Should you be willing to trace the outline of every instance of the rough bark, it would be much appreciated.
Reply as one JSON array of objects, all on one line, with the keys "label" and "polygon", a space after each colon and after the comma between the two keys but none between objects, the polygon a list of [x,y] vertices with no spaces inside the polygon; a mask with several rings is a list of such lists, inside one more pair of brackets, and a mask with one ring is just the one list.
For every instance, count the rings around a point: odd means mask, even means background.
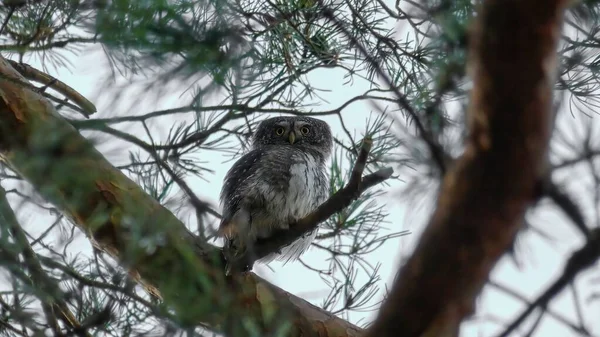
[{"label": "rough bark", "polygon": [[[22,76],[4,59],[0,58],[0,158],[32,184],[44,197],[62,210],[92,241],[96,246],[113,257],[150,291],[162,297],[165,303],[175,310],[184,324],[206,324],[215,330],[238,336],[245,335],[240,318],[249,314],[258,328],[266,332],[277,326],[273,321],[283,321],[284,314],[290,315],[292,324],[288,336],[357,336],[363,333],[361,329],[294,296],[250,273],[238,276],[233,281],[224,279],[219,250],[207,245],[200,245],[177,218],[106,160],[94,147],[57,113],[51,104],[30,86]],[[150,247],[141,245],[141,238],[160,237],[159,244]],[[237,286],[237,292],[227,291],[233,285]]]},{"label": "rough bark", "polygon": [[396,336],[457,336],[462,319],[473,313],[476,299],[495,264],[512,244],[527,208],[536,199],[536,189],[543,176],[551,128],[552,89],[555,79],[557,43],[566,1],[516,0],[486,0],[480,8],[471,31],[469,63],[469,72],[473,80],[473,87],[469,109],[469,135],[464,154],[445,176],[435,211],[413,254],[401,268],[394,286],[379,315],[368,334],[375,337]]}]

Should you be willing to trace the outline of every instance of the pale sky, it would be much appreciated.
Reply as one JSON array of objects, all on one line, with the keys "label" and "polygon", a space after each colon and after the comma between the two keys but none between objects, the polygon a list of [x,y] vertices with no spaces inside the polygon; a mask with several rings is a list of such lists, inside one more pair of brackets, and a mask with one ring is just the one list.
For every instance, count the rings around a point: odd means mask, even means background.
[{"label": "pale sky", "polygon": [[[551,244],[536,236],[527,234],[521,242],[523,267],[519,270],[509,259],[503,258],[494,271],[491,278],[530,299],[534,298],[559,276],[562,271],[566,253],[582,244],[582,240],[560,213],[550,213],[547,208],[530,218],[557,239]],[[390,214],[386,226],[396,231],[408,229],[414,234],[390,241],[368,257],[371,262],[381,264],[381,277],[389,287],[401,261],[400,254],[409,254],[417,241],[428,216],[427,208],[407,212],[406,204],[392,200],[403,182],[394,182],[389,195],[377,201],[386,206]],[[97,105],[98,111],[93,118],[113,117],[115,108],[98,93],[102,90],[102,80],[108,70],[105,60],[97,50],[88,50],[77,57],[71,57],[72,73],[64,70],[57,72],[50,68],[48,72],[77,90]],[[309,271],[298,263],[284,265],[274,262],[269,265],[274,270],[258,265],[253,271],[280,287],[319,306],[329,289],[316,273]],[[478,317],[486,317],[490,319],[485,323],[474,321],[464,324],[461,336],[493,336],[504,329],[503,323],[508,323],[524,308],[524,304],[488,286],[478,301]],[[319,111],[337,107],[351,97],[363,93],[366,89],[366,83],[356,80],[353,85],[342,86],[345,81],[342,71],[332,70],[318,70],[310,76],[311,83],[331,92],[321,94],[329,103],[321,105]],[[209,182],[198,179],[189,179],[190,184],[202,199],[213,202],[216,206],[223,176],[232,163],[214,152],[203,151],[201,160],[211,162],[208,166],[216,172],[205,177]],[[145,101],[135,105],[136,114],[184,105],[189,102],[187,95],[179,96],[180,91],[159,99],[160,103]],[[346,123],[358,133],[363,130],[372,107],[368,103],[358,102],[345,109]],[[567,327],[546,315],[534,336],[579,336]],[[550,305],[550,309],[576,322],[576,315],[573,304],[573,292],[567,289]],[[22,224],[34,235],[43,232],[43,215],[26,216],[20,211],[19,216]],[[582,273],[577,282],[582,293],[578,294],[583,301],[591,294],[590,282],[595,275],[597,284],[599,275],[597,267],[595,272]],[[128,155],[110,142],[98,148],[114,162],[122,155]],[[353,312],[348,316],[351,322],[361,325],[373,319],[375,312]],[[323,262],[324,255],[313,248],[302,257],[306,262],[316,265]],[[583,305],[590,311],[585,317],[600,317],[600,306],[596,303]],[[600,335],[600,321],[587,321],[587,327],[592,334]],[[588,116],[563,114],[560,118],[589,123]],[[336,118],[323,118],[331,123],[334,134],[342,134]],[[525,332],[536,317],[534,313],[519,331]],[[160,126],[155,127],[157,134],[164,136],[171,125],[164,125],[161,132]],[[89,245],[82,236],[79,249],[89,252]],[[37,60],[26,60],[33,66],[41,68]],[[385,287],[384,282],[380,282],[379,300]],[[139,138],[144,138],[144,134],[137,134]],[[581,181],[581,189],[587,183]],[[573,171],[567,173],[572,177]]]}]

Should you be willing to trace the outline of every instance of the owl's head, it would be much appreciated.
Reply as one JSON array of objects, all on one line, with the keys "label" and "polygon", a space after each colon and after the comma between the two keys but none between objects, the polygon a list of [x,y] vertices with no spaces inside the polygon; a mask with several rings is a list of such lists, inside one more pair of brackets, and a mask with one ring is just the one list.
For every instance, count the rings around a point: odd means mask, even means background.
[{"label": "owl's head", "polygon": [[309,151],[316,151],[325,159],[330,155],[332,147],[332,135],[329,125],[325,122],[318,119],[302,116],[281,116],[267,119],[261,122],[253,136],[252,145],[254,149],[270,145],[284,145],[297,147]]}]

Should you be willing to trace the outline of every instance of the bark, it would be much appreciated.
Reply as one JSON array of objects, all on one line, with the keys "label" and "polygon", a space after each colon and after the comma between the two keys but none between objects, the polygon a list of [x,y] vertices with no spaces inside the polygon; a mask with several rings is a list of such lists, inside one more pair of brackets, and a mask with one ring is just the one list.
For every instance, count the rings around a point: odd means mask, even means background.
[{"label": "bark", "polygon": [[555,80],[556,60],[556,49],[566,1],[516,0],[486,0],[481,6],[471,31],[469,61],[468,65],[473,84],[468,112],[470,132],[464,154],[445,176],[435,210],[413,254],[401,268],[391,292],[368,334],[376,337],[395,336],[457,336],[462,319],[474,312],[475,301],[495,264],[512,244],[528,206],[535,201],[538,184],[543,178],[552,121],[551,115],[552,89]]},{"label": "bark", "polygon": [[[79,134],[76,129],[59,115],[50,103],[29,85],[23,77],[4,59],[0,58],[0,158],[29,182],[48,200],[61,209],[89,238],[100,249],[113,257],[153,294],[161,297],[168,306],[174,309],[184,324],[207,324],[212,329],[241,337],[248,334],[242,324],[249,325],[242,317],[252,317],[255,327],[266,334],[291,317],[290,336],[357,336],[363,334],[361,329],[290,294],[251,273],[241,275],[232,280],[224,278],[219,249],[199,243],[176,217],[105,159],[88,140]],[[143,245],[149,238],[158,244]]]}]

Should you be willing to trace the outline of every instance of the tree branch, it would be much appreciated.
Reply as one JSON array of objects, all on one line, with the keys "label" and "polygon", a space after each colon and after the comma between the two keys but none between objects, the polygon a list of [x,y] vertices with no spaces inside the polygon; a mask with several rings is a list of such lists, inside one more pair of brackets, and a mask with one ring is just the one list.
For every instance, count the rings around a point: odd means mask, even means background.
[{"label": "tree branch", "polygon": [[[414,123],[421,137],[430,151],[432,158],[437,165],[443,175],[447,171],[445,159],[447,155],[444,150],[426,127],[422,122],[419,115],[410,104],[405,94],[402,94],[397,86],[393,82],[389,75],[380,64],[379,60],[373,56],[361,42],[356,39],[336,17],[334,11],[326,5],[323,0],[317,0],[322,9],[322,15],[335,25],[345,36],[350,41],[352,46],[360,52],[367,62],[371,64],[380,77],[395,95],[399,106],[404,109]],[[360,17],[360,15],[355,16]]]},{"label": "tree branch", "polygon": [[[66,297],[58,284],[45,273],[23,230],[19,224],[17,219],[6,197],[6,192],[2,186],[0,186],[0,216],[1,226],[7,226],[9,232],[13,237],[22,255],[26,266],[31,276],[30,281],[31,285],[43,290],[46,296],[38,296],[42,304],[42,308],[52,329],[55,334],[61,334],[60,327],[55,316],[57,314],[64,324],[72,330],[78,330],[80,336],[92,336],[84,330],[79,330],[81,325],[69,308],[64,298]],[[17,256],[13,256],[12,261],[17,265],[21,265]],[[12,255],[8,250],[2,249],[6,255]]]},{"label": "tree branch", "polygon": [[578,273],[592,266],[600,257],[600,229],[595,229],[590,234],[587,243],[570,257],[561,276],[541,295],[526,308],[498,337],[505,337],[510,335],[537,307],[541,307],[545,308],[554,297],[559,294],[562,289],[574,280]]},{"label": "tree branch", "polygon": [[37,92],[18,83],[26,80],[0,57],[0,157],[35,187],[44,197],[62,210],[91,240],[95,246],[115,258],[139,282],[153,293],[162,297],[165,304],[175,311],[182,324],[193,325],[204,322],[224,334],[239,336],[248,335],[248,320],[241,320],[242,315],[253,320],[258,328],[270,331],[277,322],[286,322],[281,313],[294,315],[288,336],[315,336],[320,335],[357,336],[363,333],[361,329],[286,292],[251,273],[235,276],[235,282],[241,284],[243,292],[233,293],[227,291],[229,282],[224,278],[219,249],[209,249],[195,244],[196,239],[174,215],[108,162],[97,150],[54,110],[51,104]]},{"label": "tree branch", "polygon": [[16,70],[22,75],[29,80],[35,81],[42,84],[44,89],[49,87],[55,90],[78,105],[81,109],[82,114],[87,118],[92,114],[96,112],[96,108],[93,103],[88,100],[82,95],[72,88],[63,82],[43,72],[36,69],[28,64],[16,62],[17,61],[7,60],[15,70]]},{"label": "tree branch", "polygon": [[253,260],[249,261],[250,267],[257,260],[277,251],[293,242],[299,238],[315,230],[319,224],[326,220],[334,214],[341,211],[349,205],[366,190],[390,178],[393,173],[393,168],[387,168],[381,169],[376,172],[362,177],[372,145],[372,139],[369,137],[365,137],[362,142],[361,148],[355,163],[350,179],[346,185],[334,194],[314,211],[294,224],[290,224],[289,229],[276,231],[267,239],[261,239],[256,242],[253,248]]},{"label": "tree branch", "polygon": [[461,321],[474,311],[475,299],[487,281],[490,272],[498,260],[511,246],[517,232],[521,226],[526,209],[535,200],[537,183],[544,178],[552,118],[552,91],[556,74],[556,48],[566,0],[485,0],[471,28],[469,70],[474,82],[468,114],[470,132],[464,153],[444,177],[436,209],[413,254],[400,270],[393,288],[369,334],[376,337],[397,336],[399,330],[403,336],[457,336]]},{"label": "tree branch", "polygon": [[[547,312],[549,316],[568,327],[572,330],[579,335],[591,337],[590,333],[581,325],[577,325],[562,315],[547,308]],[[488,285],[496,288],[500,291],[509,296],[515,299],[524,303],[525,305],[530,306],[531,302],[527,300],[525,296],[518,293],[514,290],[509,287],[492,280],[489,280]]]},{"label": "tree branch", "polygon": [[567,192],[562,189],[562,188],[552,181],[551,177],[548,177],[548,180],[544,184],[545,194],[558,206],[559,206],[576,227],[586,238],[590,236],[590,231],[587,226],[582,212],[579,207]]}]

